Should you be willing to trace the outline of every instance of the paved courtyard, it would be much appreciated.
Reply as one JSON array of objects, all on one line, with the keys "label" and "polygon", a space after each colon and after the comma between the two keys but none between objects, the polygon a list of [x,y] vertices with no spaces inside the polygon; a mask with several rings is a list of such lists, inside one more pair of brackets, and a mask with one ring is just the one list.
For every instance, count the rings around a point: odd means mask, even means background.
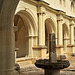
[{"label": "paved courtyard", "polygon": [[[36,67],[35,65],[28,65],[28,66],[21,68],[20,73],[20,75],[44,75],[44,70]],[[60,74],[63,75],[75,75],[75,57],[68,57],[67,59],[69,60],[71,64],[70,63],[70,67],[67,68],[60,71]]]},{"label": "paved courtyard", "polygon": [[[33,66],[34,67],[26,68],[21,69],[21,71],[20,75],[44,75],[44,70],[42,69],[37,68]],[[60,71],[61,75],[75,75],[75,70],[74,69],[70,69],[68,71],[66,70],[62,70],[61,73]]]}]

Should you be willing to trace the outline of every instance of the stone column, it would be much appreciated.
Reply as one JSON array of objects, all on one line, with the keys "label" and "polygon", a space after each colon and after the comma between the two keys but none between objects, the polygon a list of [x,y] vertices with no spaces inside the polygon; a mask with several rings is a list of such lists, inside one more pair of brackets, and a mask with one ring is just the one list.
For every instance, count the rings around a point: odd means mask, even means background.
[{"label": "stone column", "polygon": [[[33,36],[29,36],[28,40],[29,38],[29,57],[33,58],[34,57],[34,53],[33,46],[37,45],[37,37],[39,36],[31,35]],[[34,39],[35,39],[35,40],[34,41]]]},{"label": "stone column", "polygon": [[64,54],[63,51],[63,33],[62,26],[62,22],[63,20],[59,18],[58,17],[57,24],[58,32],[57,30],[58,39],[56,49],[57,47],[57,55],[61,55],[59,54],[63,55]]},{"label": "stone column", "polygon": [[33,44],[33,39],[31,35],[28,39],[29,41],[29,53],[28,57],[33,57],[33,48],[32,50]]},{"label": "stone column", "polygon": [[[34,38],[38,37],[37,36],[32,35],[24,37],[28,39],[28,43],[27,41],[29,48],[28,47],[29,53],[27,57],[33,58],[33,48],[32,48],[34,44]],[[36,41],[35,42],[36,44]]]},{"label": "stone column", "polygon": [[9,1],[4,0],[0,0],[1,4],[0,5],[0,75],[19,75],[17,73],[19,72],[15,71],[15,36],[13,26],[14,19],[14,15],[17,5],[19,1],[19,0],[14,1],[16,0],[7,0]]},{"label": "stone column", "polygon": [[68,43],[69,39],[70,41],[69,37],[65,37],[64,40],[64,54],[67,55],[68,51],[67,47]]},{"label": "stone column", "polygon": [[43,13],[38,13],[38,23],[39,27],[38,25],[39,33],[39,45],[43,45]]},{"label": "stone column", "polygon": [[16,64],[17,52],[19,49],[20,48],[15,48],[15,62]]},{"label": "stone column", "polygon": [[[7,16],[5,16],[4,20],[2,20],[0,19],[0,75],[18,75],[16,74],[17,71],[15,71],[15,32],[14,32],[13,23],[10,23],[10,19],[9,22],[7,21]],[[0,17],[1,18],[1,17]]]},{"label": "stone column", "polygon": [[63,31],[62,28],[63,30],[62,26],[62,22],[63,20],[62,19],[58,19],[57,21],[58,25],[58,45],[63,45]]},{"label": "stone column", "polygon": [[43,40],[42,45],[45,45],[45,13],[43,13],[42,15],[43,17],[42,18],[43,22],[42,20],[43,24],[42,22],[43,27],[42,30],[43,28],[42,32],[43,30],[42,34],[43,32],[42,38]]},{"label": "stone column", "polygon": [[68,48],[69,52],[68,50],[69,55],[74,55],[75,53],[74,49],[75,51],[74,39],[74,23],[71,23],[70,26],[70,45],[68,45]]},{"label": "stone column", "polygon": [[70,24],[70,44],[73,45],[74,45],[74,24]]},{"label": "stone column", "polygon": [[[38,35],[39,37],[38,37],[39,40],[38,41],[39,42],[38,45],[39,47],[38,47],[38,50],[40,50],[41,53],[41,58],[46,57],[46,47],[45,47],[45,20],[44,21],[45,13],[44,12],[40,12],[38,13],[38,31],[39,32]],[[41,48],[41,49],[40,49]]]},{"label": "stone column", "polygon": [[58,43],[58,27],[56,22],[56,29],[55,33],[56,41],[56,46]]}]

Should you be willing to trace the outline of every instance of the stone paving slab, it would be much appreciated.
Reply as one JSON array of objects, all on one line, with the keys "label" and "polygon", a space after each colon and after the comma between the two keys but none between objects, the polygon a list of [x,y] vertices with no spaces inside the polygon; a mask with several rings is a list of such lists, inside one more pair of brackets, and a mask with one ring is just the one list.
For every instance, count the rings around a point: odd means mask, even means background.
[{"label": "stone paving slab", "polygon": [[75,72],[73,71],[61,71],[61,75],[75,75]]},{"label": "stone paving slab", "polygon": [[[38,71],[39,72],[33,71],[29,72],[25,72],[20,74],[21,75],[44,75],[44,72]],[[61,71],[61,74],[59,75],[75,75],[75,72],[71,71]]]},{"label": "stone paving slab", "polygon": [[[20,75],[44,75],[44,70],[42,69],[40,69],[34,66],[33,67],[31,66],[32,67],[27,68],[29,67],[25,68],[27,67],[21,69]],[[69,69],[67,70],[63,71],[65,70],[61,70],[60,74],[61,73],[60,75],[75,75],[75,69]]]},{"label": "stone paving slab", "polygon": [[[35,67],[35,65],[28,65],[26,66],[22,68],[21,67],[21,71],[20,75],[44,75],[44,70],[42,69],[38,69],[40,68]],[[75,75],[75,57],[68,57],[67,59],[69,60],[71,64],[70,67],[67,68],[62,70],[61,70],[60,74],[61,73],[60,75]]]}]

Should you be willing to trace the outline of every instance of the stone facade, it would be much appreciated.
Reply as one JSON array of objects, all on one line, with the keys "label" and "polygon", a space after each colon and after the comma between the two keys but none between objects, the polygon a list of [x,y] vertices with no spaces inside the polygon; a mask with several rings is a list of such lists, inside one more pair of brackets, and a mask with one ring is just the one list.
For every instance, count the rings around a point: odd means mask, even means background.
[{"label": "stone facade", "polygon": [[[11,75],[17,73],[14,70],[15,62],[15,58],[16,58],[16,62],[22,63],[20,61],[25,62],[26,60],[27,64],[31,64],[35,62],[36,59],[42,58],[46,58],[48,57],[49,45],[49,34],[50,32],[54,32],[56,37],[56,47],[57,55],[63,55],[65,54],[66,56],[71,55],[75,53],[75,33],[75,4],[74,0],[7,0],[0,0],[0,35],[0,60],[3,60],[0,63],[0,75],[6,75],[7,72],[7,75]],[[15,48],[18,49],[15,53]],[[9,64],[11,65],[6,65],[6,63]],[[10,73],[8,72],[9,70],[10,72]],[[16,57],[15,56],[16,54]]]},{"label": "stone facade", "polygon": [[19,48],[18,52],[17,50],[17,54],[18,60],[20,57],[29,58],[36,58],[34,59],[41,58],[46,58],[48,54],[49,44],[49,34],[50,32],[54,32],[56,36],[56,45],[57,45],[56,47],[58,56],[61,55],[70,55],[75,52],[74,49],[74,29],[75,19],[74,17],[75,13],[73,8],[74,8],[72,4],[75,2],[73,1],[67,0],[69,1],[63,0],[59,0],[55,1],[57,0],[40,1],[30,0],[31,1],[24,0],[20,0],[16,9],[15,14],[14,21],[14,25],[18,27],[18,29],[15,33],[15,38],[16,38],[15,40],[16,48]]}]

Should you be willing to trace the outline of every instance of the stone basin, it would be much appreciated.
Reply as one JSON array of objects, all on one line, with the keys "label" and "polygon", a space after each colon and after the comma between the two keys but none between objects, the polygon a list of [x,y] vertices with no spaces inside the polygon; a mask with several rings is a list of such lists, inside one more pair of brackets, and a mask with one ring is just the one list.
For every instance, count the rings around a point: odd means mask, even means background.
[{"label": "stone basin", "polygon": [[68,60],[58,60],[54,63],[50,63],[49,60],[50,59],[39,59],[41,60],[37,60],[35,63],[35,64],[38,68],[47,69],[62,69],[66,68],[70,66],[70,64]]}]

